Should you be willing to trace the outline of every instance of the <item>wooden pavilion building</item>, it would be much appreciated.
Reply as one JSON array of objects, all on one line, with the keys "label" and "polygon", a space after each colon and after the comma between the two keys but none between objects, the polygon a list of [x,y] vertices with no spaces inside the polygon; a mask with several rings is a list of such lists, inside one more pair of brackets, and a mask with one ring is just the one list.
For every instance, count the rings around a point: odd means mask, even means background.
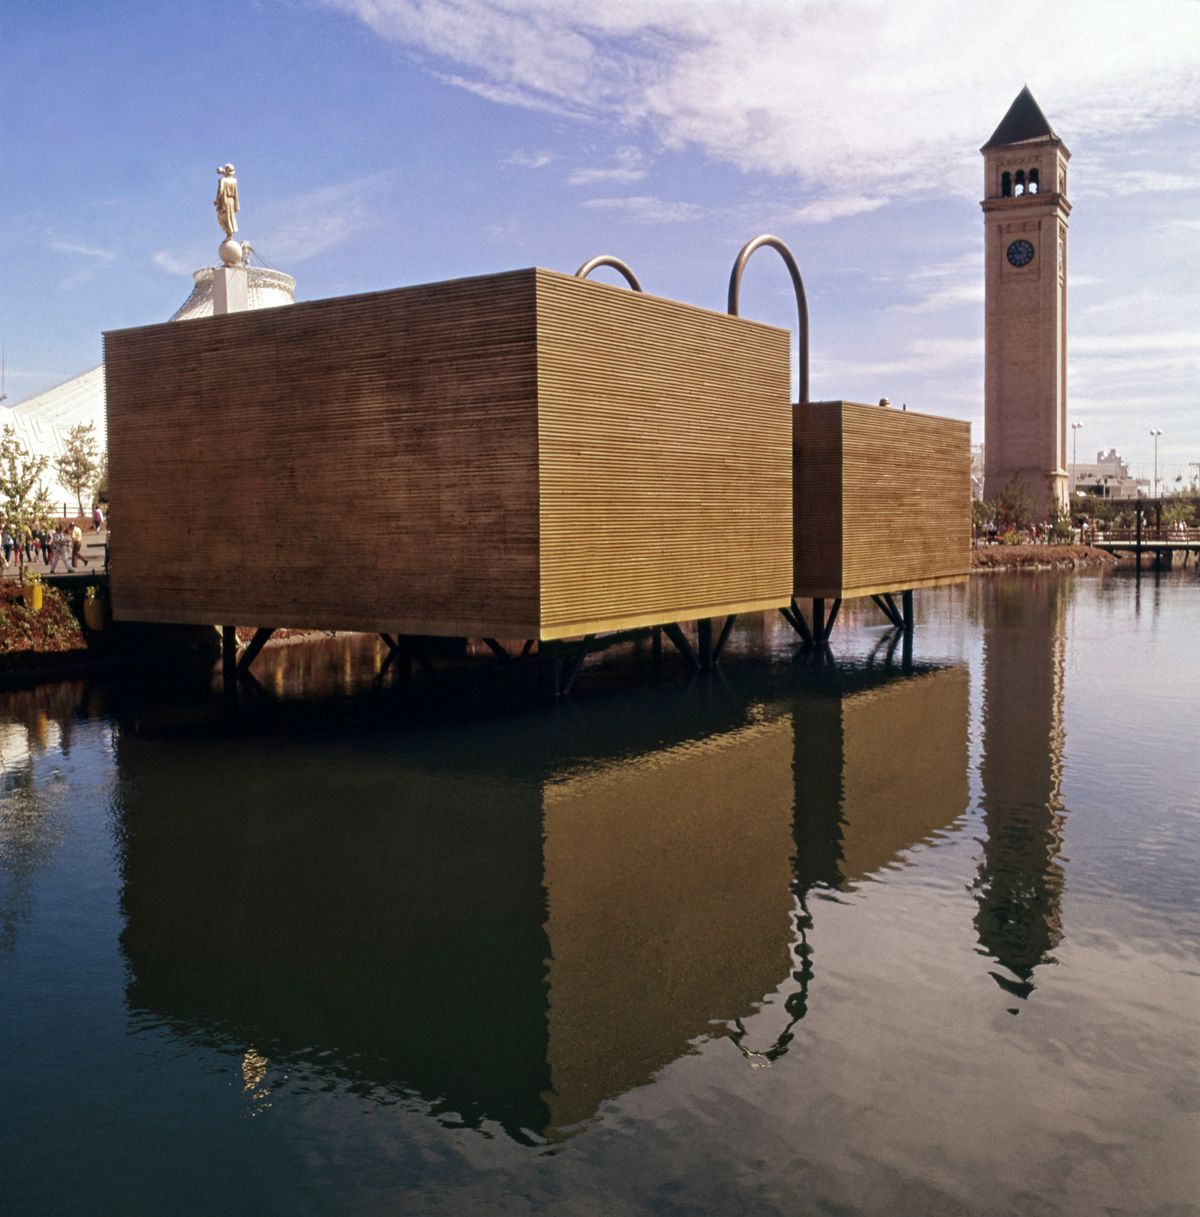
[{"label": "wooden pavilion building", "polygon": [[[379,631],[394,645],[411,638],[523,639],[543,653],[581,639],[572,671],[598,637],[659,626],[693,662],[715,662],[736,615],[779,608],[810,641],[824,642],[841,597],[871,594],[896,625],[911,625],[911,590],[966,578],[969,555],[969,432],[967,424],[839,402],[791,404],[786,330],[550,271],[530,269],[112,332],[105,336],[110,482],[121,520],[109,591],[116,620],[224,625],[229,672],[236,624],[261,627],[242,664],[246,666],[275,627]],[[699,661],[678,623],[698,621]],[[807,631],[796,597],[814,599],[814,629]],[[889,597],[908,592],[904,615]]]}]

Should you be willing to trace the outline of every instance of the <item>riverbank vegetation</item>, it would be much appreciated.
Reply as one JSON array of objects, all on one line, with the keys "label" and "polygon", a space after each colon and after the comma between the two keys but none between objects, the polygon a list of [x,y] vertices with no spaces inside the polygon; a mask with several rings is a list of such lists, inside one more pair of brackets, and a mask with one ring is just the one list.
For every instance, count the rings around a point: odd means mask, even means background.
[{"label": "riverbank vegetation", "polygon": [[37,612],[26,604],[20,582],[0,582],[0,661],[7,670],[17,670],[34,664],[41,665],[46,656],[68,656],[83,654],[88,648],[83,626],[73,610],[69,596],[52,586],[42,586],[42,606]]}]

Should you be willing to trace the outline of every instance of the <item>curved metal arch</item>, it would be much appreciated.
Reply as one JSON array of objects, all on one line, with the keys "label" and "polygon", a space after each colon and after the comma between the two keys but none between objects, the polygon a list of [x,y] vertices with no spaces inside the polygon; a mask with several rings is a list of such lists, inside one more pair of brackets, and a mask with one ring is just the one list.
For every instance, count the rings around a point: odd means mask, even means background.
[{"label": "curved metal arch", "polygon": [[623,276],[633,291],[642,293],[643,289],[632,269],[622,260],[610,255],[599,255],[585,262],[575,273],[575,277],[587,278],[593,270],[606,266],[616,270]]},{"label": "curved metal arch", "polygon": [[747,263],[755,251],[761,247],[768,246],[776,250],[781,256],[791,276],[795,292],[799,318],[798,341],[798,380],[799,402],[809,401],[809,324],[807,302],[802,278],[794,255],[782,240],[770,234],[763,234],[749,241],[738,254],[730,278],[727,312],[735,316],[739,315],[739,302],[741,278]]}]

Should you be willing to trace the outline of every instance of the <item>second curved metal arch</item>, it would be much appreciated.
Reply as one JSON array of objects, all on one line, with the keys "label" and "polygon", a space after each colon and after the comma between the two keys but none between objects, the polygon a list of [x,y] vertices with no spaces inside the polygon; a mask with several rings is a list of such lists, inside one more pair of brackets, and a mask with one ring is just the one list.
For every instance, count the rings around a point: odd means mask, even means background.
[{"label": "second curved metal arch", "polygon": [[789,247],[781,239],[770,234],[763,234],[749,241],[738,254],[731,273],[728,297],[728,312],[735,316],[739,315],[739,302],[741,278],[747,263],[755,251],[764,246],[769,246],[780,254],[791,276],[795,292],[799,319],[798,340],[798,394],[800,403],[809,401],[809,324],[807,302],[803,282],[797,262]]}]

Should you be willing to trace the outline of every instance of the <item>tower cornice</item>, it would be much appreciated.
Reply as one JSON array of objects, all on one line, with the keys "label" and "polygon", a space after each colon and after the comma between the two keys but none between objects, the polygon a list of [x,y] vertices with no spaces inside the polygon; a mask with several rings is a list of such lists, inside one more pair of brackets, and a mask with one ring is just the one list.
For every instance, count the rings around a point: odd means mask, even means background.
[{"label": "tower cornice", "polygon": [[1064,219],[1070,214],[1072,206],[1066,195],[1055,192],[1042,195],[1032,196],[988,198],[980,201],[980,205],[985,213],[998,212],[1010,212],[1015,215],[1029,213],[1039,214],[1057,211]]},{"label": "tower cornice", "polygon": [[1045,146],[1051,146],[1057,149],[1065,160],[1071,159],[1071,153],[1061,138],[1056,136],[1040,137],[1010,143],[981,146],[980,151],[984,156],[994,159],[1017,159],[1024,150]]}]

